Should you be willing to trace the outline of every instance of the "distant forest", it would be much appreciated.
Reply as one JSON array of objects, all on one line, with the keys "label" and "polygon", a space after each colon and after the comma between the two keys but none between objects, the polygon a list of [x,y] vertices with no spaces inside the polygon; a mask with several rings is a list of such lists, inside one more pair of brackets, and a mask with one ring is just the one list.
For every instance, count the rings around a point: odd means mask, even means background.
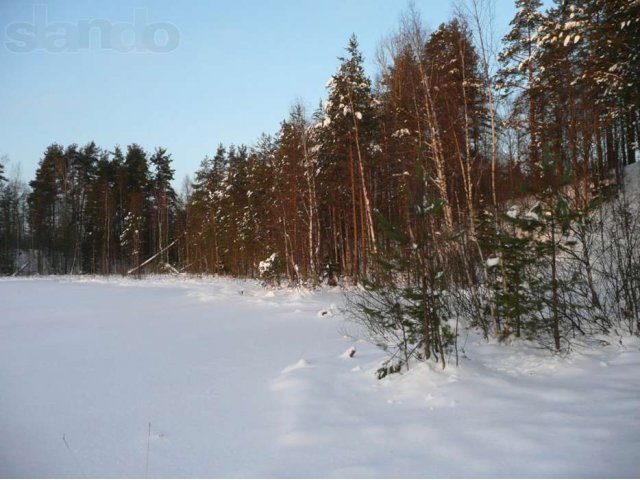
[{"label": "distant forest", "polygon": [[[376,57],[379,68],[373,81],[365,72],[356,37],[352,36],[327,87],[327,98],[316,111],[306,112],[301,104],[295,105],[274,136],[262,134],[253,146],[221,145],[207,157],[179,196],[174,189],[170,154],[162,147],[149,152],[134,143],[125,148],[52,144],[46,148],[34,178],[28,186],[2,177],[0,200],[0,269],[5,275],[20,272],[114,274],[153,272],[179,272],[256,277],[269,282],[312,285],[345,281],[374,286],[400,277],[432,294],[437,285],[486,285],[495,293],[483,329],[499,336],[515,334],[520,298],[517,276],[529,268],[527,251],[543,257],[553,250],[547,278],[553,279],[551,295],[557,303],[562,292],[552,270],[559,244],[542,243],[566,223],[582,217],[620,188],[624,167],[637,161],[640,141],[640,2],[627,0],[558,0],[544,12],[540,0],[516,0],[517,12],[498,48],[477,1],[466,5],[448,22],[429,33],[411,7],[395,31],[381,42]],[[429,338],[435,353],[443,348],[443,339]],[[552,330],[558,349],[562,331]]]}]

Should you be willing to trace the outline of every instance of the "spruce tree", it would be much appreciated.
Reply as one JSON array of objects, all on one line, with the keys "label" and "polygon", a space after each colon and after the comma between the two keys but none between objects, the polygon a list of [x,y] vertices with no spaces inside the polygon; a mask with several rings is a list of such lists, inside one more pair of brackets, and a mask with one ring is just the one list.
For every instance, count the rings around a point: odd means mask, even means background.
[{"label": "spruce tree", "polygon": [[327,208],[338,210],[344,227],[349,230],[350,244],[341,244],[339,249],[352,277],[357,278],[366,272],[368,252],[377,248],[373,223],[373,208],[368,177],[373,153],[372,144],[376,128],[376,120],[374,104],[370,81],[364,73],[363,56],[359,51],[356,36],[351,36],[347,48],[348,56],[339,58],[341,63],[336,74],[332,76],[328,84],[328,98],[324,107],[324,116],[320,130],[320,148],[319,155],[320,179],[328,190],[324,200],[327,204]]},{"label": "spruce tree", "polygon": [[501,216],[501,221],[490,225],[498,230],[485,238],[485,250],[492,255],[485,259],[488,276],[488,284],[493,296],[488,300],[494,303],[491,312],[494,317],[495,334],[502,341],[514,336],[518,338],[522,336],[532,340],[535,336],[536,326],[532,320],[531,314],[538,309],[540,304],[535,293],[539,290],[546,280],[538,275],[539,271],[536,267],[541,260],[540,253],[535,244],[535,235],[537,214],[530,210],[523,213],[515,205]]},{"label": "spruce tree", "polygon": [[30,222],[34,247],[39,252],[37,269],[39,273],[43,273],[49,266],[55,273],[57,265],[56,259],[59,248],[58,236],[59,214],[58,210],[59,204],[59,190],[60,185],[57,166],[63,162],[64,156],[63,147],[57,144],[52,144],[46,150],[36,171],[35,178],[30,182],[31,192],[28,198]]}]

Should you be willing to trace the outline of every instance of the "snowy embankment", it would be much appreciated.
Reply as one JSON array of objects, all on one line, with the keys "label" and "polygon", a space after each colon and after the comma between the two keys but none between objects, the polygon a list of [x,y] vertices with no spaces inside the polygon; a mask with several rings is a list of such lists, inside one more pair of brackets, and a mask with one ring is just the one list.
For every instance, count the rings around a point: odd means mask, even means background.
[{"label": "snowy embankment", "polygon": [[640,345],[636,339],[623,339],[623,344],[579,353],[564,359],[530,348],[488,344],[465,332],[460,339],[466,353],[459,368],[452,366],[443,372],[425,365],[378,382],[374,374],[383,353],[358,338],[357,328],[346,323],[337,310],[342,301],[340,291],[303,292],[262,290],[254,283],[229,280],[150,279],[139,281],[118,279],[0,279],[0,476],[5,477],[168,477],[388,477],[488,477],[640,476]]}]

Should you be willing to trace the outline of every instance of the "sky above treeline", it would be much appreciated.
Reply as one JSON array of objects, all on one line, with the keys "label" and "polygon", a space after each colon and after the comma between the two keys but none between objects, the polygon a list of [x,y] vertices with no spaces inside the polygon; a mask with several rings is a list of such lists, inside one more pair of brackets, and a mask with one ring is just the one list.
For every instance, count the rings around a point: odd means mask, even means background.
[{"label": "sky above treeline", "polygon": [[[296,99],[301,99],[311,113],[325,96],[327,79],[335,72],[351,32],[357,35],[369,77],[376,76],[375,51],[382,38],[397,29],[401,13],[407,9],[407,2],[383,0],[287,0],[192,0],[180,2],[173,0],[57,1],[1,0],[0,5],[0,28],[4,34],[0,51],[0,155],[9,175],[15,174],[18,164],[25,182],[31,179],[46,147],[52,143],[84,145],[92,140],[105,149],[136,142],[148,150],[164,145],[172,155],[178,187],[187,174],[192,175],[206,155],[212,155],[218,143],[252,144],[262,132],[274,134]],[[451,18],[455,8],[452,0],[415,0],[415,4],[427,27],[434,29]],[[513,0],[495,0],[495,38],[505,34],[514,12]]]}]

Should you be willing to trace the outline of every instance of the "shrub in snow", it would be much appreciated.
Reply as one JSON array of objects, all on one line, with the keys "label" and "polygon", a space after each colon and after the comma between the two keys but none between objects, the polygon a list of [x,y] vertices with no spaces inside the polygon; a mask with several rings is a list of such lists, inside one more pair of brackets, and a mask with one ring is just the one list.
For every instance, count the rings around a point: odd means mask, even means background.
[{"label": "shrub in snow", "polygon": [[478,301],[487,307],[482,315],[473,315],[468,307],[466,312],[476,326],[481,326],[487,338],[492,335],[502,340],[521,336],[556,351],[568,351],[576,344],[594,341],[604,335],[640,333],[640,217],[637,206],[622,192],[620,196],[602,204],[604,197],[586,204],[561,186],[538,193],[534,205],[520,214],[517,208],[512,207],[497,221],[486,211],[480,217],[479,235],[481,248],[486,254],[482,287],[477,290]]},{"label": "shrub in snow", "polygon": [[[348,297],[347,312],[351,318],[365,327],[376,344],[391,355],[376,372],[379,378],[408,369],[412,363],[418,361],[433,360],[445,367],[447,357],[456,351],[457,327],[454,321],[453,328],[447,321],[451,313],[448,278],[444,275],[442,256],[438,255],[430,237],[409,239],[400,228],[379,217],[379,222],[388,237],[393,239],[389,253],[384,257],[378,257],[378,274],[374,280],[362,280],[362,286]],[[421,200],[415,207],[427,225],[430,215],[438,214],[442,206],[440,200],[431,203]]]},{"label": "shrub in snow", "polygon": [[280,273],[281,267],[279,259],[277,253],[272,253],[268,258],[260,262],[259,261],[258,270],[260,278],[265,284],[272,285],[279,283],[280,279]]}]

